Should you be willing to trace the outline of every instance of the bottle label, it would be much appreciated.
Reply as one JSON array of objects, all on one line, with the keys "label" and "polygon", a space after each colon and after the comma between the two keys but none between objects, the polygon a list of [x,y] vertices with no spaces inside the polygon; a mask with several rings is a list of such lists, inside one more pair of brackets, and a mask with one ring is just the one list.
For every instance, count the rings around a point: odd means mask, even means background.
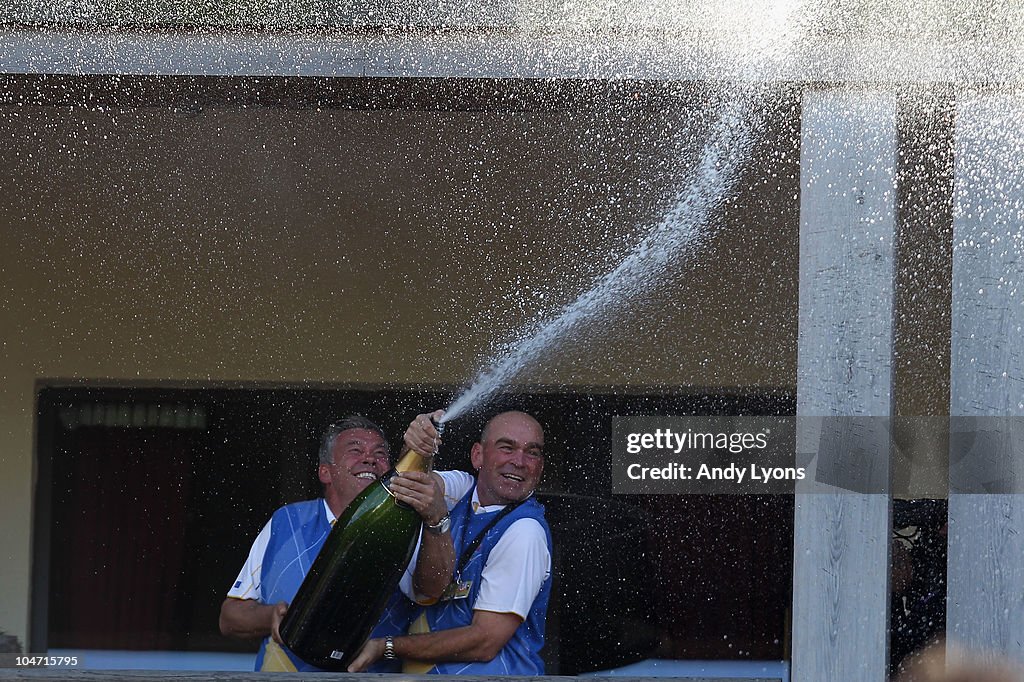
[{"label": "bottle label", "polygon": [[413,508],[409,504],[399,501],[389,486],[391,479],[398,473],[393,469],[388,472],[379,479],[386,492],[394,498],[397,506],[407,509]]},{"label": "bottle label", "polygon": [[337,650],[333,650],[329,655],[330,659],[340,660],[344,657],[344,652]]},{"label": "bottle label", "polygon": [[394,493],[390,490],[390,484],[391,478],[397,473],[392,469],[386,473],[379,479],[382,485],[389,495],[394,497]]}]

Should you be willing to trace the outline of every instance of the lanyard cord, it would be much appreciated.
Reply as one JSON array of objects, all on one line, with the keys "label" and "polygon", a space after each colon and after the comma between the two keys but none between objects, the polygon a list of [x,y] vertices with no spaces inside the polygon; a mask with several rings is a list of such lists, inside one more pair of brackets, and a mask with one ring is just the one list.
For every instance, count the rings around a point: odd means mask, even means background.
[{"label": "lanyard cord", "polygon": [[[458,560],[454,574],[454,579],[459,580],[462,571],[475,551],[477,550],[486,535],[497,523],[525,501],[521,500],[514,503],[507,505],[492,518],[488,523],[476,536],[469,545],[465,547]],[[462,530],[462,538],[464,539],[469,525],[469,521],[472,517],[472,497],[467,504],[466,520]]]}]

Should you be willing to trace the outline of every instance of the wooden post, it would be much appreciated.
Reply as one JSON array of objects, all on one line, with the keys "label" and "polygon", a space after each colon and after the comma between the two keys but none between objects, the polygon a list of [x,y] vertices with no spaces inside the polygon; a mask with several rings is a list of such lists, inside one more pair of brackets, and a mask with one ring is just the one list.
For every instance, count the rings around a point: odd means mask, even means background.
[{"label": "wooden post", "polygon": [[[958,98],[954,153],[955,203],[954,215],[950,411],[952,417],[1019,417],[1024,415],[1024,240],[1024,97],[993,94]],[[947,592],[947,635],[982,656],[1004,656],[1024,662],[1024,499],[1020,495],[1022,475],[1021,446],[1007,420],[1001,420],[1002,437],[987,439],[995,446],[1001,439],[1006,447],[988,447],[965,461],[951,451]],[[977,482],[1002,482],[981,492]]]},{"label": "wooden post", "polygon": [[[895,238],[896,103],[892,92],[809,90],[804,93],[802,115],[800,253],[800,321],[798,355],[798,416],[879,417],[872,439],[888,439],[887,419],[892,413],[893,297]],[[857,462],[873,473],[860,481],[868,487],[855,493],[814,481],[798,490],[795,514],[792,679],[796,682],[832,680],[885,681],[888,668],[888,566],[890,533],[890,501],[887,493],[888,451],[883,445],[869,449],[871,461]],[[814,470],[844,470],[844,466],[818,461]],[[803,434],[800,449],[817,446]],[[864,429],[860,426],[839,429],[842,434]]]}]

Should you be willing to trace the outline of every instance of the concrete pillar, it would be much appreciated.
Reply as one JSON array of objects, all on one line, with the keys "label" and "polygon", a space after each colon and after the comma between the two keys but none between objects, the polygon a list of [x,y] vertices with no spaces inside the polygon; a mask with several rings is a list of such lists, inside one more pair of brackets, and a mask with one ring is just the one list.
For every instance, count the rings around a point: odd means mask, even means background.
[{"label": "concrete pillar", "polygon": [[[838,428],[843,446],[858,432],[875,443],[865,450],[844,447],[846,462],[815,460],[814,480],[798,489],[795,514],[792,670],[794,682],[833,680],[883,681],[887,678],[888,638],[888,567],[890,532],[890,501],[887,493],[888,459],[888,417],[892,414],[893,296],[895,245],[896,100],[892,92],[809,90],[804,93],[802,108],[799,343],[798,348],[798,416],[878,417]],[[823,470],[871,472],[854,493],[824,482]],[[801,425],[798,447],[815,449],[827,434],[808,432]]]}]

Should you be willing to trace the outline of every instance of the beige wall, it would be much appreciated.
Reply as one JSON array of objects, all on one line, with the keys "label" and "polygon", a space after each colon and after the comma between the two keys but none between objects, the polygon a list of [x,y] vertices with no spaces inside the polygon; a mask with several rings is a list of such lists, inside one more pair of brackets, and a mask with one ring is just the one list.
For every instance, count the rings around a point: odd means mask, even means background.
[{"label": "beige wall", "polygon": [[[7,549],[0,558],[0,627],[25,639],[28,623],[35,380],[88,379],[116,385],[129,381],[336,382],[366,384],[462,384],[507,340],[522,331],[540,311],[556,310],[620,258],[680,184],[702,138],[703,112],[646,110],[525,112],[356,111],[216,106],[186,113],[170,107],[132,109],[10,105],[0,108],[0,330],[0,468],[0,525]],[[690,387],[791,387],[795,382],[797,209],[796,142],[785,130],[796,114],[789,113],[769,135],[718,233],[696,258],[652,275],[661,281],[655,293],[590,326],[519,379],[523,382],[556,386],[680,390]]]},{"label": "beige wall", "polygon": [[0,630],[17,635],[24,645],[28,621],[30,574],[30,544],[32,511],[33,471],[33,429],[34,423],[32,405],[33,387],[31,373],[21,372],[5,372],[0,390],[0,435],[4,439],[0,454],[0,514],[0,536],[6,546],[0,558]]}]

